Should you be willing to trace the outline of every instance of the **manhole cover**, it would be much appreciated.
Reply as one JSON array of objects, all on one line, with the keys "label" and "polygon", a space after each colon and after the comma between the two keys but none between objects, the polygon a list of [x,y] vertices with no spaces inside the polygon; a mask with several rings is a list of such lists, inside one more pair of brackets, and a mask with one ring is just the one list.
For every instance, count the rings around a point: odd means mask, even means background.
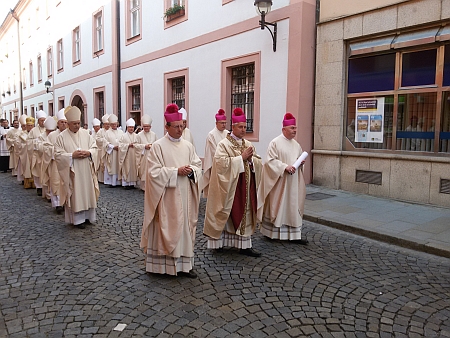
[{"label": "manhole cover", "polygon": [[309,200],[321,200],[333,197],[335,197],[335,195],[326,194],[324,193],[317,192],[315,193],[311,193],[306,195],[306,199]]}]

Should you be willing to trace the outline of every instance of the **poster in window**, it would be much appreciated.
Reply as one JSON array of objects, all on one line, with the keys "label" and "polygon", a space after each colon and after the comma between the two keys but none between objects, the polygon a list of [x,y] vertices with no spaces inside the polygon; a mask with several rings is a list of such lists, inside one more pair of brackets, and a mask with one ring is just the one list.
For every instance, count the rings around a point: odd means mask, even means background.
[{"label": "poster in window", "polygon": [[355,142],[379,143],[383,143],[383,131],[384,109],[384,97],[379,98],[357,99],[356,102],[356,108],[357,130],[355,137]]}]

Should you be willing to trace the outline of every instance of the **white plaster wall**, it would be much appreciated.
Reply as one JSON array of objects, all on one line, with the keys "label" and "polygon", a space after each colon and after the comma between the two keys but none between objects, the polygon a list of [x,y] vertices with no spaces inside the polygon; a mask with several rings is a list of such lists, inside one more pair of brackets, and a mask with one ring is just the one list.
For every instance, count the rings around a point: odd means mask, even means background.
[{"label": "white plaster wall", "polygon": [[[138,55],[142,55],[153,51],[162,49],[171,45],[197,37],[224,27],[231,26],[245,20],[250,19],[254,20],[256,26],[258,25],[259,19],[252,1],[233,1],[223,6],[221,0],[189,0],[188,5],[188,20],[164,30],[164,0],[153,0],[151,1],[142,1],[142,21],[146,23],[142,27],[142,39],[125,47],[126,37],[125,30],[122,28],[121,37],[121,43],[123,47],[122,61],[130,60]],[[291,0],[278,0],[273,3],[272,10],[288,6]],[[125,27],[125,8],[126,0],[121,0],[121,26]],[[270,21],[270,12],[267,16],[267,21]]]},{"label": "white plaster wall", "polygon": [[[150,115],[153,119],[152,129],[158,136],[162,136],[164,132],[163,119],[164,105],[164,73],[189,68],[189,128],[193,134],[198,155],[203,158],[206,137],[209,131],[214,128],[215,124],[214,116],[220,107],[221,87],[221,61],[243,55],[261,52],[261,71],[260,122],[259,142],[253,142],[258,152],[264,159],[267,147],[270,141],[281,133],[281,122],[286,110],[287,67],[288,45],[288,19],[278,23],[281,34],[279,40],[276,53],[273,52],[269,33],[256,29],[225,39],[149,62],[122,70],[122,125],[125,121],[126,104],[125,93],[125,82],[143,78],[143,112]],[[226,111],[229,117],[231,112]]]}]

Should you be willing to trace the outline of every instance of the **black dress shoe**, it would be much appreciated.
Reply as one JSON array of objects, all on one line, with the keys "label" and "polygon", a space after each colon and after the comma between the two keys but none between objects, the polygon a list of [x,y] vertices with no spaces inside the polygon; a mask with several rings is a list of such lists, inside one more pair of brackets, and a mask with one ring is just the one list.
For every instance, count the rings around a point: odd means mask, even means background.
[{"label": "black dress shoe", "polygon": [[84,223],[82,223],[75,226],[80,229],[85,229],[86,227]]},{"label": "black dress shoe", "polygon": [[91,224],[90,220],[86,219],[84,223],[85,224]]},{"label": "black dress shoe", "polygon": [[38,196],[42,196],[42,188],[36,188],[37,192],[37,194]]},{"label": "black dress shoe", "polygon": [[217,253],[222,253],[224,251],[223,248],[223,247],[215,249],[214,248],[214,252]]},{"label": "black dress shoe", "polygon": [[292,240],[293,243],[296,243],[302,245],[306,245],[310,242],[309,241],[305,239],[301,239],[299,240]]},{"label": "black dress shoe", "polygon": [[193,269],[192,269],[188,272],[184,272],[182,271],[177,273],[177,276],[183,276],[194,279],[195,278],[197,278],[197,274],[195,273]]},{"label": "black dress shoe", "polygon": [[244,255],[252,257],[260,257],[261,255],[262,254],[256,251],[252,248],[248,248],[246,249],[240,249],[239,253],[243,255]]},{"label": "black dress shoe", "polygon": [[57,214],[62,214],[63,210],[64,210],[62,206],[57,206],[56,209]]}]

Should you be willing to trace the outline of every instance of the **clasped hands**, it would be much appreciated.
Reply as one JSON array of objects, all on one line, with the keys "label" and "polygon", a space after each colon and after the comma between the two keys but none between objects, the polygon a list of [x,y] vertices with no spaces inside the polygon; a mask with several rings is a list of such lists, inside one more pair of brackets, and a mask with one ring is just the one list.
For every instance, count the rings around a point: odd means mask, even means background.
[{"label": "clasped hands", "polygon": [[80,159],[87,158],[91,156],[91,153],[87,150],[77,150],[72,153],[72,158],[75,159]]},{"label": "clasped hands", "polygon": [[178,175],[181,176],[187,176],[192,172],[192,168],[188,165],[184,165],[186,166],[179,167],[178,170]]},{"label": "clasped hands", "polygon": [[248,147],[241,153],[242,159],[245,161],[249,161],[251,162],[253,154],[253,149],[252,147]]}]

